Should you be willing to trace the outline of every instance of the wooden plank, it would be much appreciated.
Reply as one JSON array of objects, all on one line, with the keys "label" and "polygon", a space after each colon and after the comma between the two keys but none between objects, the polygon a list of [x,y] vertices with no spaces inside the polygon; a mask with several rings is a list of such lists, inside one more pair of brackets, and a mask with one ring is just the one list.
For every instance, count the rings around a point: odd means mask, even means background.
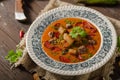
[{"label": "wooden plank", "polygon": [[[119,20],[120,20],[120,4],[119,4],[115,6],[110,6],[112,7],[108,6],[87,6],[85,7],[89,7],[97,10],[104,14],[104,15],[115,18]],[[75,0],[61,0],[64,1],[69,2],[73,4],[75,4]],[[76,1],[77,1],[78,0],[76,0]]]},{"label": "wooden plank", "polygon": [[90,7],[99,11],[105,15],[111,17],[115,18],[119,20],[120,20],[120,16],[119,18],[120,14],[119,15],[120,11],[120,5],[119,5],[115,7],[100,7],[90,6]]},{"label": "wooden plank", "polygon": [[[44,7],[48,2],[48,0],[25,0],[26,4],[24,7],[25,9],[25,13],[28,18],[29,21],[27,23],[23,23],[25,24],[19,22],[14,19],[14,1],[16,0],[2,0],[3,4],[0,3],[0,38],[1,36],[0,41],[0,78],[1,76],[0,80],[31,80],[33,79],[31,75],[23,71],[18,70],[20,69],[10,70],[10,66],[8,62],[4,58],[7,54],[7,53],[10,49],[14,49],[14,51],[16,47],[15,47],[18,42],[19,44],[19,30],[22,28],[26,30],[24,31],[27,31],[31,23],[35,20],[39,13]],[[119,5],[115,7],[100,7],[90,6],[90,7],[95,9],[99,11],[105,15],[106,15],[116,18],[120,20],[120,5]],[[62,0],[68,2],[73,3],[73,0]]]},{"label": "wooden plank", "polygon": [[[4,31],[0,30],[0,36],[4,36],[4,38],[0,38],[0,56],[1,54],[0,59],[0,74],[1,80],[23,80],[21,79],[28,80],[32,80],[32,76],[31,75],[26,73],[26,72],[22,71],[18,70],[20,69],[10,70],[10,66],[8,62],[9,61],[6,61],[4,57],[7,55],[8,49],[9,51],[11,47],[15,49],[15,47],[16,43],[10,38],[9,37]],[[27,76],[29,77],[26,77]]]},{"label": "wooden plank", "polygon": [[[21,26],[15,22],[14,19],[14,15],[10,13],[8,8],[6,8],[7,4],[6,5],[7,2],[6,1],[2,4],[4,4],[3,8],[1,5],[0,10],[0,14],[2,21],[1,19],[1,24],[2,28],[1,26],[0,29],[7,33],[10,37],[11,35],[11,37],[17,44],[19,41],[19,35],[18,37],[19,32],[18,34],[20,27],[17,26]],[[8,7],[11,8],[12,10],[12,7]]]},{"label": "wooden plank", "polygon": [[39,6],[39,13],[43,8],[44,10],[44,8],[48,3],[50,1],[46,0],[42,1],[39,0],[34,2]]},{"label": "wooden plank", "polygon": [[10,66],[8,62],[4,59],[5,55],[7,55],[7,53],[11,48],[15,50],[15,47],[16,45],[19,41],[20,40],[18,34],[19,36],[19,29],[20,31],[22,25],[23,29],[25,27],[27,29],[29,25],[24,25],[15,20],[14,19],[14,5],[10,5],[10,3],[14,1],[10,0],[9,1],[3,2],[4,6],[0,6],[0,17],[1,15],[0,22],[0,37],[1,35],[0,42],[0,56],[1,54],[0,59],[0,75],[2,80],[32,80],[32,76],[29,74],[23,71],[22,72],[18,69],[14,70],[10,70]]},{"label": "wooden plank", "polygon": [[[33,11],[33,5],[32,7],[33,0],[29,0],[28,2],[28,0],[24,0],[24,4],[25,3],[23,7],[25,12],[25,16],[26,15],[28,20],[30,24],[36,19],[37,15],[37,13]],[[37,10],[37,9],[36,8],[36,10]]]},{"label": "wooden plank", "polygon": [[[19,36],[19,31],[22,27],[23,28],[27,30],[29,25],[32,23],[31,21],[31,23],[26,25],[24,24],[19,23],[19,22],[14,19],[14,5],[10,5],[10,4],[14,4],[14,0],[11,0],[3,2],[4,6],[1,6],[0,9],[0,17],[1,15],[0,22],[0,36],[4,36],[1,38],[0,39],[0,56],[1,54],[0,59],[0,75],[2,80],[32,80],[32,76],[29,74],[25,72],[22,72],[18,69],[14,70],[10,70],[10,66],[9,64],[4,58],[7,54],[7,53],[11,48],[15,50],[15,47],[16,45],[19,41],[20,40],[18,34]],[[30,11],[31,15],[30,16],[32,17],[32,21],[38,16],[31,10]]]}]

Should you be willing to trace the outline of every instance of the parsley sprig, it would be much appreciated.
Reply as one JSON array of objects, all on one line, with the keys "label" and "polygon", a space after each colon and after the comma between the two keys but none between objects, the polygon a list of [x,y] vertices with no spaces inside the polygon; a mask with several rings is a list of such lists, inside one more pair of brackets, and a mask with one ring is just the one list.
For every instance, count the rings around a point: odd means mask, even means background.
[{"label": "parsley sprig", "polygon": [[78,27],[74,27],[70,33],[70,36],[73,38],[77,38],[78,34],[79,35],[82,37],[86,37],[87,34],[85,30],[80,28],[79,25]]},{"label": "parsley sprig", "polygon": [[14,63],[18,61],[18,60],[22,55],[22,50],[20,49],[15,50],[17,51],[11,50],[9,51],[7,56],[5,56],[5,59],[9,61],[10,63]]}]

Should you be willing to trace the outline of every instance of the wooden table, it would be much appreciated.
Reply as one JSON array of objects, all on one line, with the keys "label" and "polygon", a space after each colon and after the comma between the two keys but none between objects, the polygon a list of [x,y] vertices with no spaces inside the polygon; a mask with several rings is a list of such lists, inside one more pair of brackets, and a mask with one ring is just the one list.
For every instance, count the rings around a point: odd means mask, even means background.
[{"label": "wooden table", "polygon": [[[25,23],[21,23],[16,20],[15,20],[14,16],[14,12],[15,8],[14,6],[15,0],[2,0],[0,3],[0,80],[33,80],[32,75],[27,72],[23,71],[22,71],[19,69],[12,70],[11,71],[9,62],[4,59],[4,58],[7,54],[8,51],[12,49],[14,49],[15,51],[16,45],[17,44],[18,44],[20,40],[19,35],[19,31],[20,29],[24,29],[26,32],[32,22],[35,20],[41,10],[42,9],[43,9],[48,2],[48,0],[25,0],[25,4],[24,9],[25,7],[25,13],[28,18],[28,21]],[[120,5],[113,7],[99,7],[91,6],[91,8],[93,8],[99,11],[105,15],[115,18],[119,20],[120,20]],[[71,3],[73,1],[71,0],[63,0]],[[120,67],[115,71],[120,71]],[[117,75],[120,75],[120,73],[116,72]],[[119,77],[116,76],[116,78],[114,78],[114,80]],[[28,1],[30,2],[27,2]]]}]

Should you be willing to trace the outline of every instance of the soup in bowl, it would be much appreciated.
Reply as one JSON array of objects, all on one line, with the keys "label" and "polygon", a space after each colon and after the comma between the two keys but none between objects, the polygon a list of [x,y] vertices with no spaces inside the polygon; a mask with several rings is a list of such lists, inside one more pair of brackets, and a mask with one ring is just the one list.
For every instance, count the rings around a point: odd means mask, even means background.
[{"label": "soup in bowl", "polygon": [[101,37],[100,33],[96,27],[91,23],[88,21],[84,19],[78,18],[64,18],[57,20],[53,22],[49,25],[47,27],[44,31],[41,38],[42,48],[45,53],[51,58],[57,61],[65,63],[73,63],[82,62],[89,59],[90,58],[96,54],[100,47],[101,41]]},{"label": "soup in bowl", "polygon": [[41,67],[42,68],[51,72],[62,75],[67,75],[71,76],[80,75],[92,72],[92,71],[96,70],[101,67],[109,61],[113,55],[116,48],[117,38],[116,32],[113,25],[111,23],[106,17],[97,11],[90,8],[78,6],[64,6],[49,11],[39,16],[33,23],[30,27],[27,33],[26,38],[26,47],[29,55],[35,63]]}]

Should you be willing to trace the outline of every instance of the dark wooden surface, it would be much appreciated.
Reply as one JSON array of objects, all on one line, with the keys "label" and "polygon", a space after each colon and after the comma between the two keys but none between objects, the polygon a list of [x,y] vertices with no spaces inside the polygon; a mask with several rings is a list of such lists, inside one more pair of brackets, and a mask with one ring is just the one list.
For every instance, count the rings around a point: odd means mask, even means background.
[{"label": "dark wooden surface", "polygon": [[[15,51],[16,45],[17,44],[18,44],[20,40],[19,35],[19,31],[20,29],[24,29],[26,32],[32,22],[35,20],[39,13],[41,9],[43,9],[48,2],[47,0],[25,0],[25,6],[24,4],[25,13],[28,18],[28,21],[25,23],[21,23],[16,20],[15,21],[14,14],[14,8],[15,8],[14,6],[15,0],[3,0],[1,1],[0,2],[0,80],[33,80],[32,75],[27,72],[23,71],[22,71],[19,69],[12,70],[11,71],[9,62],[4,59],[4,58],[7,54],[8,51],[12,49],[14,49]],[[119,20],[120,20],[120,5],[112,7],[100,7],[90,6],[90,7],[95,9],[99,11],[105,15],[108,16],[115,18]],[[70,0],[63,0],[71,3],[74,1]],[[116,80],[117,77],[114,77],[114,80]],[[117,69],[116,71],[118,71]]]}]

